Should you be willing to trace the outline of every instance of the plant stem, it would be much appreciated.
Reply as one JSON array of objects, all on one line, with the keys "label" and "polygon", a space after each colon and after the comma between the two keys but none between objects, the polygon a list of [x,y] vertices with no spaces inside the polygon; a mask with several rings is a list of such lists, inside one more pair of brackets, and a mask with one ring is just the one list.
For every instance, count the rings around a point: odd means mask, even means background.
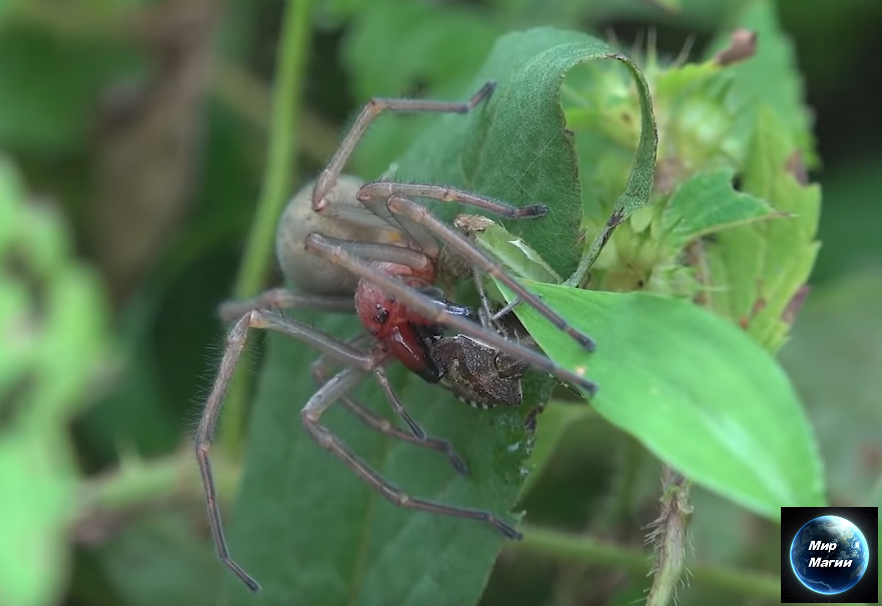
[{"label": "plant stem", "polygon": [[313,0],[289,0],[285,13],[275,73],[275,88],[273,92],[271,127],[268,134],[268,151],[262,191],[234,291],[236,298],[254,297],[263,285],[272,260],[277,221],[286,202],[291,193],[292,173],[299,143],[297,136],[301,112],[300,95],[309,44]]},{"label": "plant stem", "polygon": [[[551,558],[566,562],[579,561],[592,564],[620,568],[644,575],[651,570],[652,553],[624,548],[614,544],[595,540],[581,535],[573,535],[553,530],[528,526],[523,529],[524,539],[517,543],[510,543],[507,549]],[[689,568],[693,582],[743,595],[775,601],[780,600],[780,579],[776,576],[763,573],[717,567],[693,563]]]},{"label": "plant stem", "polygon": [[665,606],[676,601],[676,593],[686,570],[686,547],[688,543],[688,525],[693,510],[688,501],[692,484],[683,476],[666,465],[663,468],[663,483],[662,508],[659,516],[652,525],[653,529],[648,538],[654,547],[656,557],[652,570],[654,577],[653,583],[646,601],[647,606]]},{"label": "plant stem", "polygon": [[[272,97],[271,123],[268,135],[268,150],[262,192],[251,228],[234,290],[235,298],[253,297],[263,287],[272,262],[277,221],[291,192],[292,176],[299,143],[298,132],[301,113],[300,99],[307,54],[309,49],[311,19],[313,0],[289,0],[285,9],[275,71],[275,85]],[[237,372],[230,386],[218,441],[219,447],[230,455],[236,455],[240,451],[245,422],[248,388],[247,373]]]}]

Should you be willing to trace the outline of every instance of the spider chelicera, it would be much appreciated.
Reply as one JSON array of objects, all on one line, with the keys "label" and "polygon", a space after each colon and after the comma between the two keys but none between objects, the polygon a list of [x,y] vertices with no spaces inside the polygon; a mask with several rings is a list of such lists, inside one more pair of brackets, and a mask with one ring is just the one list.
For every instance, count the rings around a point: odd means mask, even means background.
[{"label": "spider chelicera", "polygon": [[[298,339],[322,354],[312,371],[321,385],[301,410],[301,421],[314,442],[334,455],[396,506],[487,522],[510,539],[520,539],[521,533],[492,513],[412,497],[390,483],[354,454],[348,446],[319,422],[324,411],[339,400],[371,429],[446,453],[456,469],[465,473],[466,465],[446,441],[429,439],[392,390],[384,367],[395,359],[429,382],[438,382],[475,406],[519,405],[521,376],[529,365],[592,394],[597,387],[590,381],[558,365],[538,351],[506,337],[493,322],[480,322],[476,311],[446,300],[435,286],[441,252],[461,259],[457,264],[494,277],[585,349],[592,352],[594,343],[507,274],[496,260],[410,198],[417,197],[443,202],[455,202],[510,219],[532,219],[544,216],[549,209],[541,204],[518,207],[452,187],[397,182],[385,179],[368,183],[342,173],[345,163],[373,120],[385,110],[393,112],[467,113],[491,95],[496,83],[488,82],[465,103],[376,98],[367,103],[332,159],[315,182],[306,186],[291,200],[280,220],[277,235],[277,254],[284,276],[301,290],[273,289],[248,301],[224,304],[220,315],[236,319],[227,336],[225,349],[196,433],[195,448],[206,495],[210,527],[220,559],[254,592],[260,585],[231,558],[224,535],[208,453],[226,390],[251,329],[271,330]],[[275,311],[287,308],[308,308],[339,312],[355,312],[369,334],[346,343]],[[409,435],[349,397],[349,393],[369,372],[382,387],[394,412],[409,426]],[[330,360],[346,368],[329,379],[325,371]],[[371,344],[365,350],[358,347],[363,340]]]}]

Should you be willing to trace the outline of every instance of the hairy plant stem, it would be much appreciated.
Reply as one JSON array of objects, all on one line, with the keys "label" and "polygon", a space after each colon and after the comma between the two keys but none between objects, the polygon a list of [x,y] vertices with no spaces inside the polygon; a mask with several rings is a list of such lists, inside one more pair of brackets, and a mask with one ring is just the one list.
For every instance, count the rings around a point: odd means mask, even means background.
[{"label": "hairy plant stem", "polygon": [[[234,290],[234,297],[244,299],[255,295],[263,288],[272,263],[277,221],[291,192],[293,170],[299,144],[300,98],[307,55],[309,48],[313,0],[289,0],[285,10],[277,55],[271,113],[272,117],[268,134],[268,150],[262,192],[255,214]],[[247,373],[240,371],[234,376],[227,395],[218,443],[220,449],[233,456],[240,453],[250,387]]]},{"label": "hairy plant stem", "polygon": [[686,570],[686,551],[689,544],[688,525],[693,509],[689,502],[691,482],[665,464],[662,473],[663,488],[661,500],[662,507],[658,518],[651,524],[652,530],[646,540],[654,546],[655,560],[652,570],[654,578],[647,600],[647,606],[666,606],[676,600],[677,588],[686,581],[682,578]]}]

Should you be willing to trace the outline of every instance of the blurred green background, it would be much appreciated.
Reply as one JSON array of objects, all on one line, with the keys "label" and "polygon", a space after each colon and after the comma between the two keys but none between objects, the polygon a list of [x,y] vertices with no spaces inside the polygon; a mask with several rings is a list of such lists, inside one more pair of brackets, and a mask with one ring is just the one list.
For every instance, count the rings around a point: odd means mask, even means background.
[{"label": "blurred green background", "polygon": [[[35,468],[51,470],[52,484],[32,483],[26,472],[0,491],[35,491],[25,510],[0,496],[0,519],[29,521],[39,537],[10,527],[5,537],[33,547],[30,574],[39,590],[21,604],[214,604],[217,577],[227,573],[214,559],[188,441],[219,357],[223,336],[215,307],[233,292],[237,268],[261,190],[270,121],[270,90],[283,1],[205,0],[0,1],[0,148],[6,159],[0,196],[4,313],[25,301],[14,285],[28,281],[73,337],[56,344],[48,328],[39,347],[30,348],[28,326],[3,336],[0,375],[0,472],[13,461],[3,453],[51,442],[53,451],[33,450]],[[783,0],[777,4],[781,27],[792,37],[815,122],[820,165],[810,176],[823,185],[822,249],[811,280],[812,290],[781,357],[801,393],[820,441],[832,505],[882,504],[882,248],[876,241],[882,224],[882,119],[879,112],[882,3],[872,0],[809,3]],[[628,50],[644,44],[652,31],[660,54],[674,58],[687,46],[696,56],[745,1],[683,0],[677,12],[669,2],[594,0],[371,0],[330,0],[303,11],[310,19],[296,162],[289,167],[294,188],[307,180],[329,158],[354,111],[372,95],[454,97],[469,83],[496,38],[505,31],[547,24],[594,33]],[[525,503],[531,522],[579,531],[639,550],[657,504],[660,464],[630,439],[589,414],[571,428]],[[481,604],[625,605],[640,599],[650,581],[632,567],[555,562],[525,551],[504,549]],[[778,528],[701,489],[693,491],[695,566],[733,567],[778,574]],[[38,360],[57,383],[53,396],[72,403],[31,413],[16,397],[29,383],[3,381],[22,360]],[[355,173],[387,166],[406,145],[408,121],[401,121],[402,137],[370,140],[356,158]],[[763,604],[698,579],[679,593],[683,604]],[[0,558],[2,585],[20,572],[7,549]],[[18,266],[21,255],[37,260],[39,281]],[[26,425],[42,437],[31,443],[9,429]],[[106,479],[133,476],[130,487]]]}]

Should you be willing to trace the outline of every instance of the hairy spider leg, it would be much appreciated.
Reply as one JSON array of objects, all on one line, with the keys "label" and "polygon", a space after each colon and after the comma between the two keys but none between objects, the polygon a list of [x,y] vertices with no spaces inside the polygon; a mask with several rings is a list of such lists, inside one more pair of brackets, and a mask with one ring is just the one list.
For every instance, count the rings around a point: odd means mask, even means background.
[{"label": "hairy spider leg", "polygon": [[387,208],[394,214],[403,216],[428,230],[443,243],[453,249],[475,266],[504,284],[521,300],[532,307],[550,322],[559,330],[566,334],[588,351],[594,351],[596,346],[593,339],[573,327],[561,316],[504,271],[500,263],[471,242],[467,238],[438,219],[425,207],[403,196],[393,193],[386,201]]},{"label": "hairy spider leg", "polygon": [[236,320],[252,309],[275,310],[296,308],[301,309],[313,309],[327,312],[346,313],[355,313],[353,296],[318,295],[310,293],[293,291],[286,288],[272,288],[252,298],[224,302],[219,306],[218,315],[222,321],[227,322]]},{"label": "hairy spider leg", "polygon": [[231,558],[224,534],[215,485],[211,469],[209,454],[215,427],[222,408],[223,400],[249,333],[253,329],[272,330],[301,341],[332,359],[351,368],[351,381],[363,379],[366,373],[374,370],[386,360],[386,353],[375,349],[368,353],[364,353],[313,328],[274,312],[257,310],[251,310],[240,318],[228,333],[225,348],[212,389],[206,402],[195,437],[195,450],[205,491],[210,527],[219,559],[243,581],[254,592],[259,591],[260,585]]},{"label": "hairy spider leg", "polygon": [[[326,237],[320,234],[314,233],[307,237],[306,246],[316,254],[329,261],[376,285],[391,296],[396,298],[415,313],[420,314],[426,319],[454,329],[525,362],[556,377],[561,381],[572,383],[592,395],[596,393],[597,387],[593,382],[560,366],[542,354],[511,341],[467,318],[447,313],[442,304],[418,291],[408,287],[400,281],[381,272],[369,264],[363,262],[349,252],[350,242]],[[388,246],[391,250],[398,247]],[[396,253],[390,250],[390,255]]]},{"label": "hairy spider leg", "polygon": [[388,224],[397,226],[400,232],[408,234],[420,249],[435,258],[439,256],[439,247],[435,234],[422,225],[390,212],[386,203],[390,196],[398,194],[413,197],[421,197],[437,201],[458,203],[512,220],[539,218],[547,215],[548,205],[536,203],[520,207],[450,186],[413,183],[401,183],[385,180],[377,180],[363,185],[356,194],[357,200],[374,214],[385,220]]},{"label": "hairy spider leg", "polygon": [[485,522],[509,538],[519,540],[523,537],[516,529],[488,511],[448,505],[433,501],[410,496],[392,484],[355,455],[338,437],[320,423],[321,416],[328,407],[351,389],[361,378],[357,369],[347,368],[336,375],[321,387],[301,411],[301,419],[308,432],[318,445],[333,454],[391,503],[399,507]]},{"label": "hairy spider leg", "polygon": [[324,198],[335,186],[345,164],[373,121],[384,111],[400,113],[467,113],[483,101],[490,97],[496,86],[496,81],[487,81],[467,102],[448,102],[418,99],[373,98],[367,102],[326,168],[322,172],[317,179],[312,197],[313,210],[320,212],[325,205]]},{"label": "hairy spider leg", "polygon": [[[284,288],[277,288],[268,290],[254,298],[242,301],[229,301],[220,306],[219,315],[225,322],[237,318],[253,309],[314,309],[333,312],[352,313],[356,311],[353,297],[328,295],[319,295],[291,291]],[[392,409],[410,428],[416,438],[420,440],[426,439],[425,431],[421,427],[408,413],[389,385],[383,368],[380,366],[374,371],[376,380],[384,390]],[[415,251],[410,251],[415,254],[403,253],[402,258],[409,262],[418,264],[425,260]]]},{"label": "hairy spider leg", "polygon": [[364,184],[358,191],[357,199],[363,203],[376,200],[384,201],[393,195],[427,198],[434,201],[459,203],[470,207],[479,209],[509,219],[539,218],[547,214],[548,208],[547,204],[538,203],[522,206],[518,206],[451,186],[413,183],[401,183],[389,180],[378,180]]},{"label": "hairy spider leg", "polygon": [[[377,432],[411,444],[440,452],[446,455],[457,472],[463,475],[468,475],[468,466],[447,440],[432,438],[420,439],[409,433],[401,430],[396,427],[385,418],[376,414],[367,407],[348,395],[344,395],[340,401],[354,416],[367,426]],[[326,356],[322,356],[311,364],[311,374],[319,387],[323,386],[328,380],[328,375],[330,374],[329,361]],[[362,341],[368,335],[363,335],[357,340]]]}]

